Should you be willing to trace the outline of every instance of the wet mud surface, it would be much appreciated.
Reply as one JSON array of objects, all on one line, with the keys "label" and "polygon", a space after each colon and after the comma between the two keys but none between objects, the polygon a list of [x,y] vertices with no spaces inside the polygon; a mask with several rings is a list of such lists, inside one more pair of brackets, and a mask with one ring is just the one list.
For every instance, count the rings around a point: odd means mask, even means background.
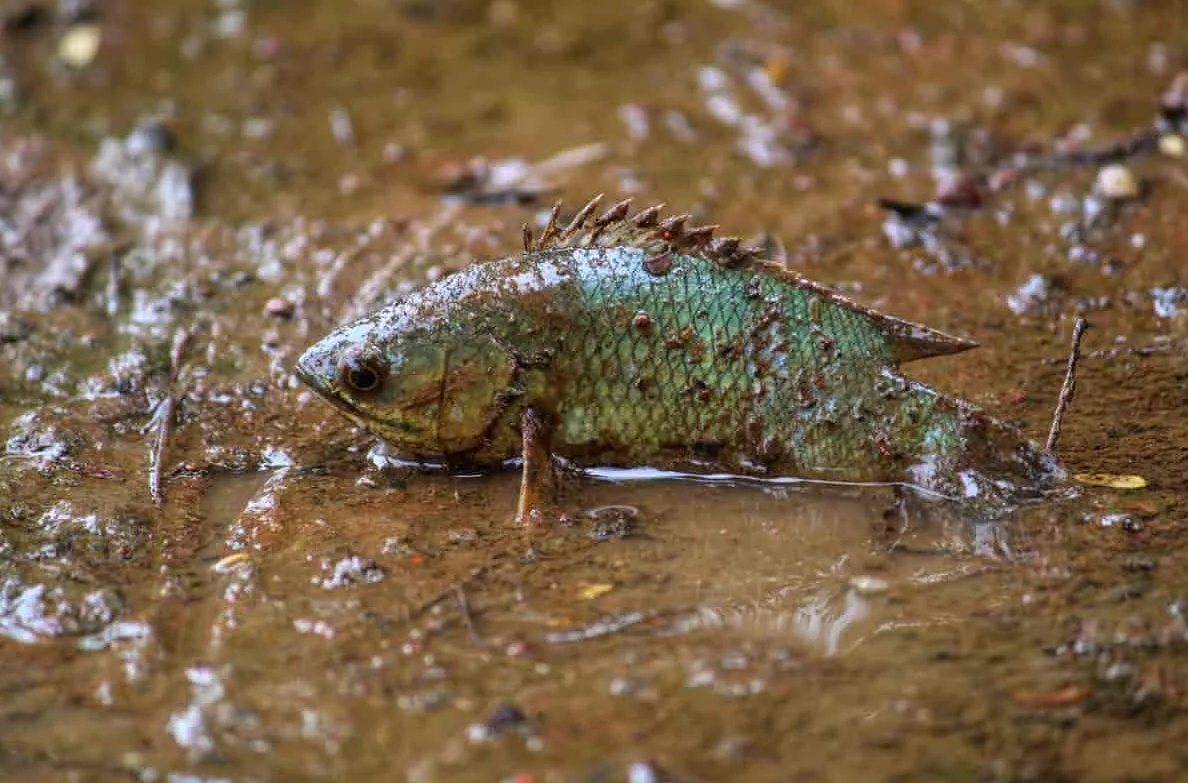
[{"label": "wet mud surface", "polygon": [[[0,777],[6,780],[444,780],[1167,781],[1188,777],[1188,538],[1188,278],[1188,159],[1184,152],[1188,11],[1178,2],[922,3],[566,3],[542,11],[524,2],[213,2],[58,4],[0,2]],[[745,235],[792,268],[888,312],[980,341],[978,351],[907,365],[905,373],[977,403],[1043,441],[1061,382],[1075,317],[1091,321],[1058,451],[1070,472],[1142,475],[1142,489],[1096,488],[992,522],[892,490],[604,475],[569,479],[562,497],[569,521],[530,530],[512,525],[518,475],[448,475],[387,466],[370,438],[303,389],[292,374],[296,356],[333,326],[469,263],[515,251],[524,221],[538,226],[556,195],[575,208],[596,192],[658,203]]]}]

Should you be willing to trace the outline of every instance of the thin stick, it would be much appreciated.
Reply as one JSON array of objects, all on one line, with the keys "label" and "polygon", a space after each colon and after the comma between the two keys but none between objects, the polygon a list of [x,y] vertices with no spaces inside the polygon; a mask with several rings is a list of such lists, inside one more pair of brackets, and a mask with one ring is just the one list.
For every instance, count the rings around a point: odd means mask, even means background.
[{"label": "thin stick", "polygon": [[156,432],[149,450],[149,491],[153,504],[160,508],[163,504],[162,477],[163,465],[176,402],[170,391],[159,405],[153,419],[156,428]]},{"label": "thin stick", "polygon": [[477,567],[471,571],[469,575],[462,580],[456,582],[411,610],[407,615],[407,619],[414,619],[444,601],[452,595],[457,595],[456,590],[462,586],[473,581],[486,573],[486,567]]},{"label": "thin stick", "polygon": [[1080,353],[1080,346],[1083,335],[1088,326],[1088,322],[1083,318],[1078,318],[1074,326],[1071,350],[1068,360],[1065,378],[1059,396],[1045,448],[1050,453],[1054,453],[1061,431],[1061,424],[1068,405],[1071,401],[1075,392],[1076,384],[1075,372]]},{"label": "thin stick", "polygon": [[183,354],[193,333],[188,327],[181,327],[175,334],[170,354],[171,365],[169,378],[169,382],[171,386],[176,382],[180,372]]},{"label": "thin stick", "polygon": [[462,617],[472,643],[480,643],[481,639],[471,613],[469,605],[462,583],[455,584],[455,594],[458,601]]},{"label": "thin stick", "polygon": [[192,335],[192,331],[186,327],[181,327],[175,334],[170,354],[170,371],[164,397],[158,406],[148,428],[157,427],[148,453],[149,471],[148,479],[150,496],[155,506],[163,506],[162,474],[164,462],[178,398],[176,384],[180,373],[184,351]]},{"label": "thin stick", "polygon": [[546,634],[546,642],[553,644],[570,643],[598,638],[617,633],[655,616],[655,612],[635,611],[629,613],[605,619],[588,626],[566,631],[554,632]]},{"label": "thin stick", "polygon": [[106,296],[106,310],[108,315],[114,318],[119,313],[122,279],[121,250],[112,250],[109,255],[109,275]]}]

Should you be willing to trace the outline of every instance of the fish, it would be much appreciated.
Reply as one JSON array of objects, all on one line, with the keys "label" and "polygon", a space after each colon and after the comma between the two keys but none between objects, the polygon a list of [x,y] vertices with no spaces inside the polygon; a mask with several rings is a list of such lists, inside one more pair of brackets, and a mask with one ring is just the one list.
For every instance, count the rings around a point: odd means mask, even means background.
[{"label": "fish", "polygon": [[558,202],[538,237],[524,225],[522,253],[474,264],[330,332],[300,355],[295,372],[315,393],[409,459],[491,467],[521,459],[522,471],[516,518],[524,524],[541,519],[558,460],[572,467],[646,467],[842,483],[867,482],[902,485],[953,500],[995,502],[1040,496],[1066,476],[1058,461],[1004,421],[899,373],[900,364],[973,349],[975,342],[875,311],[762,257],[733,237],[714,238],[716,226],[690,227],[687,214],[663,218],[660,205],[630,214],[630,199],[597,214],[598,196],[563,226]]}]

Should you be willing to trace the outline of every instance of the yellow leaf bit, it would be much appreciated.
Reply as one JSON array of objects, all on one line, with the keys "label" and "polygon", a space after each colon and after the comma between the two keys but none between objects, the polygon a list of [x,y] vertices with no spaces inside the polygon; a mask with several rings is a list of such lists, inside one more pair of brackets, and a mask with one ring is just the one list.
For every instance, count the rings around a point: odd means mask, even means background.
[{"label": "yellow leaf bit", "polygon": [[613,590],[615,585],[609,584],[594,584],[584,587],[579,593],[580,600],[593,600]]},{"label": "yellow leaf bit", "polygon": [[1083,473],[1074,475],[1073,478],[1079,482],[1088,485],[1129,490],[1142,489],[1148,486],[1146,479],[1139,475],[1100,473]]}]

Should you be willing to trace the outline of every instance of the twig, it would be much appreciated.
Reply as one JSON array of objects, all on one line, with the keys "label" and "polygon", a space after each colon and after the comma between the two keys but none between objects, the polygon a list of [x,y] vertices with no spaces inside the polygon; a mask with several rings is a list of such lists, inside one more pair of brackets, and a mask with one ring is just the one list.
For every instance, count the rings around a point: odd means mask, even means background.
[{"label": "twig", "polygon": [[468,632],[471,642],[476,644],[481,642],[481,636],[478,631],[472,616],[467,598],[462,584],[458,583],[454,587],[463,620]]},{"label": "twig", "polygon": [[171,386],[176,382],[179,375],[182,363],[182,357],[186,347],[193,334],[192,330],[187,327],[182,327],[175,333],[170,355],[171,368],[170,369],[169,382]]},{"label": "twig", "polygon": [[522,176],[517,179],[515,184],[533,180],[545,180],[558,175],[599,160],[607,156],[610,151],[610,145],[600,142],[576,146],[563,150],[544,160],[525,166]]},{"label": "twig", "polygon": [[452,584],[428,600],[417,606],[408,613],[407,619],[412,620],[452,596],[457,595],[457,590],[485,574],[487,567],[477,567],[464,579]]},{"label": "twig", "polygon": [[1078,318],[1074,326],[1072,341],[1065,377],[1059,396],[1045,448],[1050,453],[1054,453],[1061,431],[1062,420],[1068,404],[1072,399],[1075,392],[1076,384],[1075,372],[1079,357],[1081,341],[1084,333],[1088,326],[1088,322],[1083,318]]},{"label": "twig", "polygon": [[1013,169],[1021,174],[1039,170],[1058,168],[1064,166],[1097,166],[1109,163],[1120,162],[1140,155],[1149,153],[1157,149],[1160,134],[1156,129],[1146,128],[1101,147],[1069,150],[1065,152],[1054,152],[1032,156],[1025,156],[1014,165],[1008,164],[997,169]]},{"label": "twig", "polygon": [[121,250],[116,249],[109,252],[109,274],[106,295],[106,311],[109,316],[114,317],[119,313],[122,272],[121,261]]},{"label": "twig", "polygon": [[[1112,359],[1125,355],[1133,355],[1141,357],[1146,357],[1174,351],[1181,352],[1188,349],[1188,340],[1172,341],[1171,340],[1140,346],[1123,345],[1105,349],[1085,352],[1080,355],[1080,359]],[[1067,357],[1046,357],[1041,360],[1044,365],[1053,365],[1067,362]]]},{"label": "twig", "polygon": [[156,432],[150,447],[148,459],[149,463],[149,491],[153,504],[160,508],[163,504],[164,498],[162,490],[162,473],[168,438],[175,409],[175,399],[170,391],[159,405],[151,422],[156,428]]},{"label": "twig", "polygon": [[150,446],[148,455],[149,473],[148,478],[150,496],[154,505],[160,507],[164,500],[162,488],[162,471],[178,398],[176,384],[180,373],[184,351],[192,335],[192,331],[187,327],[182,327],[175,333],[170,355],[170,370],[164,397],[159,404],[146,430],[156,427],[155,435]]},{"label": "twig", "polygon": [[600,621],[588,626],[567,631],[547,633],[546,639],[547,643],[556,644],[569,643],[588,640],[604,636],[612,635],[646,620],[654,616],[654,612],[635,611]]}]

